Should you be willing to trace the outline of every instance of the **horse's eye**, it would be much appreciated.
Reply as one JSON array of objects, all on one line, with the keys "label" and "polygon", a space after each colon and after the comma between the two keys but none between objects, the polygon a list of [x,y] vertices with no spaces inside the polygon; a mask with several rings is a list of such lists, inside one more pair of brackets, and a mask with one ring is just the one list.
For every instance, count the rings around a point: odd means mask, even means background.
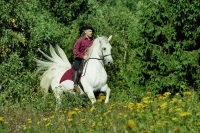
[{"label": "horse's eye", "polygon": [[105,47],[101,49],[103,49],[105,52],[106,48]]}]

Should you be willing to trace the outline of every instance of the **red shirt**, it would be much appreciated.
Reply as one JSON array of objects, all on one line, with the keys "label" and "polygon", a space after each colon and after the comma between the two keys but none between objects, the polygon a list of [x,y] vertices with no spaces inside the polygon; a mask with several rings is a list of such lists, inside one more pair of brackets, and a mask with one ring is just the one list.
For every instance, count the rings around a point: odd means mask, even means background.
[{"label": "red shirt", "polygon": [[80,37],[76,42],[73,49],[73,55],[74,53],[75,57],[82,58],[82,60],[84,56],[86,51],[93,43],[94,39],[92,37],[89,41],[88,37],[87,39],[86,36],[82,36],[84,37]]}]

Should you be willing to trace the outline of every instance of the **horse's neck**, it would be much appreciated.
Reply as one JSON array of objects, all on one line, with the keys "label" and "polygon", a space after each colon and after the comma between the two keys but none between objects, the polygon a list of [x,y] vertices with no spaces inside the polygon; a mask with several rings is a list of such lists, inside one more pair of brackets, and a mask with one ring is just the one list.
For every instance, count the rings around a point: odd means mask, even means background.
[{"label": "horse's neck", "polygon": [[90,58],[96,58],[100,59],[101,58],[98,52],[99,47],[98,49],[96,44],[92,44],[95,45],[93,48],[92,52],[90,56]]},{"label": "horse's neck", "polygon": [[97,68],[102,67],[104,67],[104,62],[103,64],[102,57],[99,55],[98,50],[100,48],[94,47],[92,52],[89,58],[90,58],[89,64],[91,65],[95,64],[95,65]]}]

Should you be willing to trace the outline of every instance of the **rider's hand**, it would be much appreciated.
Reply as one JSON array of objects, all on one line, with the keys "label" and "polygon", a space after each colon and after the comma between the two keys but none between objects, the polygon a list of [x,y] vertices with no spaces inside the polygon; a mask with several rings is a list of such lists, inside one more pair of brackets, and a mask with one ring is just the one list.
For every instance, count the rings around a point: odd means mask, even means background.
[{"label": "rider's hand", "polygon": [[88,56],[86,55],[84,55],[83,59],[86,60],[87,60]]}]

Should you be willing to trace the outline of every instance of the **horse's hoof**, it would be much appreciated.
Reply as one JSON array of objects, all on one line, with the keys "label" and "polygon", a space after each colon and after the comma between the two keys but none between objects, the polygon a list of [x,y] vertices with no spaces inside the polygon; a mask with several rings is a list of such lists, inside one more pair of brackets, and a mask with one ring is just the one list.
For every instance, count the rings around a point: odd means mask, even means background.
[{"label": "horse's hoof", "polygon": [[107,100],[106,99],[105,104],[108,104],[110,102]]}]

